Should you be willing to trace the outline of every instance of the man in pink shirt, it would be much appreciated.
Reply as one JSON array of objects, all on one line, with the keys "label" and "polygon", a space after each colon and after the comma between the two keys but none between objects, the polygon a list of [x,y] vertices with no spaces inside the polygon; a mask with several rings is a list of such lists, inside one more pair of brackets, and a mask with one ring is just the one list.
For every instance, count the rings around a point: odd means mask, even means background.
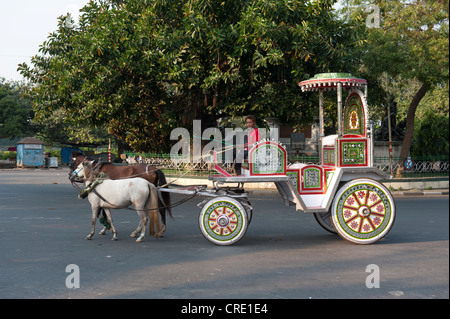
[{"label": "man in pink shirt", "polygon": [[256,117],[252,115],[249,115],[245,118],[248,131],[248,142],[245,146],[245,150],[248,150],[256,142],[260,140],[260,133],[258,129],[257,127],[256,129]]},{"label": "man in pink shirt", "polygon": [[[244,159],[248,159],[248,151],[253,145],[255,143],[261,139],[260,133],[257,127],[256,126],[256,117],[252,115],[248,115],[245,119],[246,121],[246,125],[248,130],[247,137],[247,141],[244,145]],[[241,175],[241,171],[242,163],[238,162],[236,162],[234,167],[237,175]]]}]

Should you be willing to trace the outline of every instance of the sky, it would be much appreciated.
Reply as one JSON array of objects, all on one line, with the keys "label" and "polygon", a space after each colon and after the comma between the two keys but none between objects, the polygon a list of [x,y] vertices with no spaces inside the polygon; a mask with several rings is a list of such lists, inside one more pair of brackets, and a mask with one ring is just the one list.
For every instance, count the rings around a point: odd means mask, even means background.
[{"label": "sky", "polygon": [[49,34],[57,29],[57,17],[70,13],[76,22],[79,14],[79,10],[90,1],[87,0],[0,0],[0,78],[4,78],[9,81],[20,81],[24,80],[17,70],[19,64],[25,62],[29,65],[32,56],[38,54],[39,47],[47,38]]},{"label": "sky", "polygon": [[18,64],[25,62],[30,65],[31,56],[38,54],[39,47],[47,38],[49,34],[57,29],[57,17],[71,13],[76,22],[80,9],[90,1],[88,0],[0,0],[0,78],[4,78],[9,81],[20,81],[24,79],[17,70]]}]

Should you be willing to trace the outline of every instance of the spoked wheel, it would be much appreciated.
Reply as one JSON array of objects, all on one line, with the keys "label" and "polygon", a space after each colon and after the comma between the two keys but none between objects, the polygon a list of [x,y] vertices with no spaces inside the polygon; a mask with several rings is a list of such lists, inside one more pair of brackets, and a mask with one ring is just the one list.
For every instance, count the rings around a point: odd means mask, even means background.
[{"label": "spoked wheel", "polygon": [[[332,221],[331,215],[332,205],[329,210],[326,212],[318,213],[314,213],[314,216],[316,220],[322,228],[334,234],[338,234],[337,233]],[[344,186],[345,182],[340,182],[337,189],[338,190]]]},{"label": "spoked wheel", "polygon": [[242,238],[246,231],[248,224],[248,220],[246,211],[242,204],[237,200],[230,197],[222,196],[211,199],[205,204],[202,209],[199,216],[199,225],[202,233],[206,239],[215,244],[220,245],[229,245],[233,244]]},{"label": "spoked wheel", "polygon": [[331,217],[331,213],[329,210],[328,212],[320,213],[314,213],[314,216],[316,220],[322,228],[330,232],[335,234],[337,233],[336,230],[333,225]]},{"label": "spoked wheel", "polygon": [[374,180],[368,179],[355,179],[344,185],[337,193],[333,202],[331,213],[331,219],[338,234],[343,238],[354,243],[361,244],[371,244],[381,239],[389,232],[393,225],[395,218],[395,202],[390,192],[386,187]]},{"label": "spoked wheel", "polygon": [[247,228],[250,224],[252,219],[252,208],[249,207],[252,207],[250,201],[247,199],[240,199],[241,203],[243,202],[245,203],[241,206],[244,206],[245,209],[247,214],[247,219],[248,223],[247,224]]}]

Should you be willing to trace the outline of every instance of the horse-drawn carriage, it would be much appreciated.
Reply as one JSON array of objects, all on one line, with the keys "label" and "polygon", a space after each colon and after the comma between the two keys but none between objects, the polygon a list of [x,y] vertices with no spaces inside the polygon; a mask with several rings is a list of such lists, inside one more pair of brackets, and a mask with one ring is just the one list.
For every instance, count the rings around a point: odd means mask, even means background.
[{"label": "horse-drawn carriage", "polygon": [[[214,186],[212,190],[201,188],[185,191],[169,188],[160,191],[191,194],[195,192],[200,195],[213,197],[200,203],[201,210],[198,222],[203,235],[214,244],[223,245],[233,244],[243,237],[252,217],[252,207],[244,189],[245,183],[273,182],[286,205],[294,205],[297,211],[313,214],[320,225],[328,231],[336,233],[347,240],[359,244],[370,244],[384,237],[392,227],[395,219],[395,203],[388,189],[378,181],[388,177],[385,173],[373,166],[373,133],[369,125],[369,116],[367,104],[367,82],[345,73],[316,74],[312,79],[300,83],[301,91],[319,91],[320,149],[320,165],[297,163],[288,166],[286,148],[277,142],[264,140],[259,142],[249,150],[247,169],[242,168],[242,175],[234,176],[218,168],[219,175],[208,176]],[[325,90],[337,90],[338,130],[336,135],[323,136],[323,94]],[[349,91],[343,104],[342,90]],[[232,183],[237,183],[238,187],[228,187]]]},{"label": "horse-drawn carriage", "polygon": [[[367,103],[367,84],[366,80],[356,78],[346,73],[326,73],[317,75],[310,79],[299,84],[303,91],[319,91],[320,165],[297,163],[288,165],[286,148],[277,142],[265,140],[259,141],[248,152],[248,166],[242,169],[241,175],[234,176],[216,166],[219,175],[208,176],[214,187],[209,189],[204,186],[193,186],[186,188],[169,187],[159,188],[159,192],[204,196],[209,197],[198,205],[201,209],[198,221],[202,234],[211,242],[218,245],[228,245],[236,243],[243,237],[252,218],[253,209],[244,188],[245,183],[273,182],[286,205],[294,206],[297,211],[312,213],[320,225],[328,231],[339,234],[343,238],[356,244],[371,244],[383,238],[392,228],[395,218],[395,203],[388,189],[378,181],[388,177],[385,173],[373,166],[373,132],[370,127]],[[323,113],[323,94],[324,90],[337,90],[338,134],[324,136]],[[343,104],[343,90],[349,91]]]}]

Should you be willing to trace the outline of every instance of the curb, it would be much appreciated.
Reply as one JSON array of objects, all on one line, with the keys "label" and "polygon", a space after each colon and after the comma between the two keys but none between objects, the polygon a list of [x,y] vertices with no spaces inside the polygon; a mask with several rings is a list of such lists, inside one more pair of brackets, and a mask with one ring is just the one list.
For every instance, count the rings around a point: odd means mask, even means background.
[{"label": "curb", "polygon": [[402,191],[392,191],[393,196],[426,196],[445,195],[449,195],[449,191],[448,189],[446,190],[426,190],[422,191],[418,190]]}]

